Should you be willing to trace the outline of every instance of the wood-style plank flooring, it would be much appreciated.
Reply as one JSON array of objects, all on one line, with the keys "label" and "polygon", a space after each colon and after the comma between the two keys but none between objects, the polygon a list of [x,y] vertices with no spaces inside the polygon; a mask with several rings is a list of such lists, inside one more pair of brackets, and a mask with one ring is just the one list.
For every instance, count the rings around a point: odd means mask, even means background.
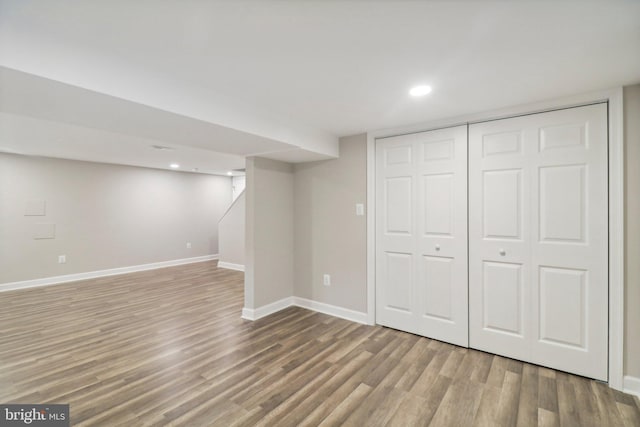
[{"label": "wood-style plank flooring", "polygon": [[606,384],[377,326],[366,326],[298,308],[290,308],[255,322],[242,320],[243,274],[216,268],[215,261],[0,294],[0,403],[70,403],[72,425],[137,426],[150,425],[201,426],[290,426],[341,425],[364,426],[640,426],[640,403],[636,398],[610,389]]}]

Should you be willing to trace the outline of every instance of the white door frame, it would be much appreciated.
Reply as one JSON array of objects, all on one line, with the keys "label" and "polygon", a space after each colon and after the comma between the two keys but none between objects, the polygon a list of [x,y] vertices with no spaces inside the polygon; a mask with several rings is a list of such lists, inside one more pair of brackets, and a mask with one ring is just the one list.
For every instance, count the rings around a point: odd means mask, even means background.
[{"label": "white door frame", "polygon": [[623,123],[623,89],[619,88],[531,104],[522,105],[504,109],[434,121],[410,126],[373,131],[367,134],[367,320],[369,324],[375,324],[375,140],[379,138],[432,130],[490,120],[585,105],[604,101],[608,101],[608,124],[609,142],[608,146],[609,186],[609,300],[609,370],[608,383],[611,388],[623,390],[624,334],[624,176]]}]

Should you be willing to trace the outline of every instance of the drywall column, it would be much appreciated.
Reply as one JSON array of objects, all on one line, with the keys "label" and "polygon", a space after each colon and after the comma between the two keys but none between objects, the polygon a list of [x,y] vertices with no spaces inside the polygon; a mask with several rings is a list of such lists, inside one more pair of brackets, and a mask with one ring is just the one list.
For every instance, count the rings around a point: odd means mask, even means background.
[{"label": "drywall column", "polygon": [[624,87],[624,132],[625,154],[625,266],[625,339],[624,372],[625,376],[634,378],[640,388],[640,265],[638,261],[640,257],[640,200],[638,196],[640,192],[640,140],[640,84]]},{"label": "drywall column", "polygon": [[256,157],[247,159],[246,168],[246,245],[245,268],[245,308],[242,315],[247,318],[253,318],[252,311],[293,296],[293,267],[294,257],[293,218],[294,184],[293,166],[288,163]]},{"label": "drywall column", "polygon": [[[367,312],[366,255],[366,215],[356,216],[356,204],[366,205],[366,134],[340,138],[340,157],[336,159],[295,164],[295,296],[363,313]],[[331,286],[323,286],[323,274],[331,275]]]}]

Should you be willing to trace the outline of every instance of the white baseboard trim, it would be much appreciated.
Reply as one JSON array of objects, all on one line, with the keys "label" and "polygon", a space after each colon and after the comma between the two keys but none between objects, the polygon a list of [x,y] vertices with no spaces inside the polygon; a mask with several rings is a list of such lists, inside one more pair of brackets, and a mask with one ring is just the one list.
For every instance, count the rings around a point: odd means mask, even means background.
[{"label": "white baseboard trim", "polygon": [[242,318],[253,321],[277,312],[291,306],[296,306],[325,314],[363,324],[368,324],[366,313],[356,311],[299,297],[288,297],[255,309],[243,308],[242,313]]},{"label": "white baseboard trim", "polygon": [[341,318],[363,324],[368,324],[367,319],[367,314],[363,312],[360,312],[349,309],[304,298],[298,297],[293,297],[293,305],[308,309],[314,311]]},{"label": "white baseboard trim", "polygon": [[229,262],[219,261],[218,263],[218,267],[228,269],[245,272],[245,266],[240,264],[228,263]]},{"label": "white baseboard trim", "polygon": [[633,394],[640,397],[640,378],[631,376],[624,376],[623,381],[623,391],[626,393]]},{"label": "white baseboard trim", "polygon": [[242,313],[242,318],[248,320],[254,321],[287,308],[293,305],[293,297],[288,297],[263,306],[259,307],[255,309],[243,308]]},{"label": "white baseboard trim", "polygon": [[201,262],[218,259],[218,254],[181,259],[117,268],[87,272],[56,276],[44,278],[0,284],[0,292],[35,287],[45,286],[109,276],[156,269],[193,263]]}]

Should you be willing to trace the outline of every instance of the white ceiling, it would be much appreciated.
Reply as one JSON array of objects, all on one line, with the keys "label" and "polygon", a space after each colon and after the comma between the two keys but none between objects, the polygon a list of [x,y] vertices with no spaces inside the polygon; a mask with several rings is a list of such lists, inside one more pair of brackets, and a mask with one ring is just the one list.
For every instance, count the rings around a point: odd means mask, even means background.
[{"label": "white ceiling", "polygon": [[[259,153],[291,161],[313,160],[337,155],[336,137],[383,128],[402,126],[604,89],[640,82],[640,1],[305,1],[206,1],[186,0],[90,1],[0,0],[0,66],[6,67],[1,76],[2,110],[8,113],[131,137],[160,141],[192,149],[243,156]],[[408,88],[419,83],[431,84],[433,91],[427,98],[409,98]],[[4,135],[0,147],[9,139],[23,143],[18,135]]]}]

